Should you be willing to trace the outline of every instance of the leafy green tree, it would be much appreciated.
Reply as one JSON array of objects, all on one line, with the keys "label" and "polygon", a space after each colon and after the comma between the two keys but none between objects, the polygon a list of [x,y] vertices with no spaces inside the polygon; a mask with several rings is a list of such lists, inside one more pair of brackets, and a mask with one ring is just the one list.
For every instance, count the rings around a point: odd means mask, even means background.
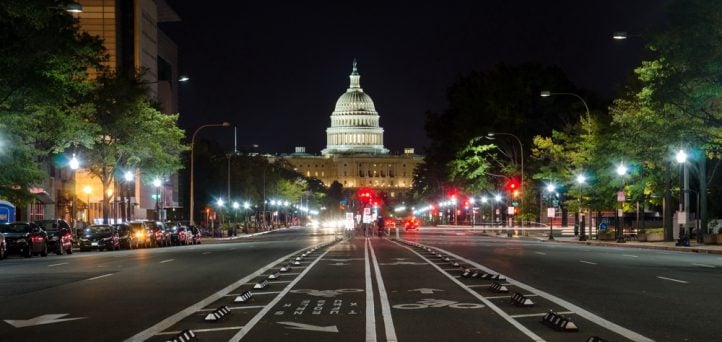
[{"label": "leafy green tree", "polygon": [[110,197],[107,192],[115,177],[124,169],[137,167],[143,171],[144,181],[149,182],[154,178],[164,178],[181,168],[180,154],[188,149],[181,141],[185,132],[177,126],[178,115],[168,115],[161,113],[150,105],[145,88],[137,75],[127,75],[111,73],[103,73],[96,79],[97,87],[91,92],[90,101],[96,109],[90,122],[100,128],[92,147],[85,150],[83,154],[88,171],[100,180],[103,186],[103,220],[107,222]]},{"label": "leafy green tree", "polygon": [[91,109],[80,101],[90,88],[87,72],[88,68],[98,68],[104,57],[100,41],[80,32],[74,19],[62,9],[64,1],[39,0],[35,1],[7,0],[0,2],[0,86],[0,137],[3,151],[0,157],[3,166],[0,170],[0,197],[16,202],[24,202],[30,198],[28,189],[42,180],[45,175],[41,167],[51,154],[62,152],[67,147],[77,145],[91,146],[94,127],[86,122]]}]

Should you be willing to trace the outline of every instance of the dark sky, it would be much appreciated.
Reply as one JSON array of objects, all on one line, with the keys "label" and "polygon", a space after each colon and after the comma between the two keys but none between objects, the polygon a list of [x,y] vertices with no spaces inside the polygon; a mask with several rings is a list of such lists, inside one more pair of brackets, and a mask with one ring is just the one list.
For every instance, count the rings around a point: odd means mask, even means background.
[{"label": "dark sky", "polygon": [[[190,133],[201,124],[228,121],[238,126],[238,145],[259,144],[261,152],[278,153],[292,152],[295,146],[306,146],[307,152],[318,153],[327,144],[325,135],[336,100],[346,89],[353,59],[357,57],[362,87],[374,100],[384,131],[385,146],[393,151],[414,146],[420,153],[428,142],[423,127],[426,110],[441,111],[446,107],[445,89],[457,78],[474,70],[483,70],[498,63],[514,65],[526,62],[537,62],[561,67],[578,87],[591,89],[606,97],[612,97],[640,62],[645,41],[639,36],[621,42],[610,39],[612,31],[625,30],[631,35],[647,33],[660,26],[666,1],[637,0],[571,1],[388,1],[333,1],[329,2],[229,1],[202,3],[196,0],[169,0],[169,4],[178,12],[183,21],[162,26],[179,46],[180,72],[192,78],[180,88],[180,125]],[[204,131],[203,138],[218,137],[225,146],[232,150],[233,129],[212,128]]]}]

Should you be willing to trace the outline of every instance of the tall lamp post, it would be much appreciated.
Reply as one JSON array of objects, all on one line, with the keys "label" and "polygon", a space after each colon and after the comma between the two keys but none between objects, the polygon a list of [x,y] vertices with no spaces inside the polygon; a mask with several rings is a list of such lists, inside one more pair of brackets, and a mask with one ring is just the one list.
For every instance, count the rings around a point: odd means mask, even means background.
[{"label": "tall lamp post", "polygon": [[126,171],[124,174],[124,178],[126,185],[126,199],[125,212],[124,214],[126,222],[131,220],[131,206],[129,185],[133,183],[134,177],[134,173],[131,171]]},{"label": "tall lamp post", "polygon": [[680,195],[680,205],[678,215],[682,215],[678,218],[678,225],[684,224],[686,228],[689,216],[689,175],[687,163],[688,157],[687,153],[683,150],[679,150],[675,157],[677,163],[682,164],[683,172],[683,187],[682,191]]},{"label": "tall lamp post", "polygon": [[79,161],[74,153],[69,162],[69,166],[73,174],[72,176],[73,182],[72,205],[72,209],[71,214],[72,218],[71,222],[74,232],[76,228],[77,213],[76,210],[76,205],[77,191],[75,185],[75,173],[79,166]]},{"label": "tall lamp post", "polygon": [[[549,225],[550,229],[549,232],[548,240],[554,240],[553,233],[553,220],[555,217],[554,207],[552,206],[548,210],[547,216],[549,219]],[[552,197],[555,190],[555,185],[551,183],[547,185],[546,189],[549,194],[550,198],[550,204],[553,204],[553,197]]]},{"label": "tall lamp post", "polygon": [[197,128],[194,132],[192,136],[191,145],[190,168],[190,182],[189,211],[189,215],[190,225],[193,226],[194,224],[194,145],[197,133],[202,129],[208,127],[230,127],[230,122],[224,122],[220,124],[209,124],[203,125]]},{"label": "tall lamp post", "polygon": [[[525,185],[524,180],[524,153],[522,141],[516,135],[509,133],[490,132],[487,135],[488,138],[492,138],[496,135],[503,135],[510,136],[516,139],[519,144],[520,150],[521,182],[519,186],[521,192],[520,209],[520,213],[523,214],[524,212],[524,194],[525,196],[524,189]],[[523,220],[520,219],[522,227],[523,225]]]},{"label": "tall lamp post", "polygon": [[579,187],[579,197],[578,201],[579,209],[579,214],[581,217],[581,222],[579,222],[580,232],[579,241],[585,241],[587,240],[585,228],[585,211],[583,208],[582,197],[583,199],[583,187],[586,181],[586,177],[582,174],[576,175],[576,181]]},{"label": "tall lamp post", "polygon": [[617,166],[616,171],[617,175],[621,177],[621,188],[617,195],[617,199],[619,206],[617,214],[616,241],[619,243],[624,243],[625,241],[622,231],[623,229],[622,225],[623,213],[623,204],[625,200],[625,194],[624,190],[625,184],[625,177],[629,169],[623,163]]},{"label": "tall lamp post", "polygon": [[155,199],[156,201],[156,221],[160,221],[161,220],[160,209],[160,188],[162,184],[161,180],[158,178],[153,179],[153,184],[156,189]]}]

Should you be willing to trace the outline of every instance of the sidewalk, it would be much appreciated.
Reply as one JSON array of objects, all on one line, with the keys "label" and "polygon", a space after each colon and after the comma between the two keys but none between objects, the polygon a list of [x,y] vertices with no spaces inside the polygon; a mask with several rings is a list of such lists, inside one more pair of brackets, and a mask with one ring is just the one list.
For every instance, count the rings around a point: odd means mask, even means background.
[{"label": "sidewalk", "polygon": [[722,245],[708,245],[700,244],[695,241],[690,241],[690,247],[675,246],[676,241],[650,242],[643,242],[632,240],[622,243],[618,243],[615,241],[602,241],[596,240],[578,241],[578,237],[556,237],[552,241],[541,238],[538,240],[547,241],[551,243],[566,243],[583,244],[591,246],[623,247],[632,248],[653,249],[700,253],[715,254],[722,254]]}]

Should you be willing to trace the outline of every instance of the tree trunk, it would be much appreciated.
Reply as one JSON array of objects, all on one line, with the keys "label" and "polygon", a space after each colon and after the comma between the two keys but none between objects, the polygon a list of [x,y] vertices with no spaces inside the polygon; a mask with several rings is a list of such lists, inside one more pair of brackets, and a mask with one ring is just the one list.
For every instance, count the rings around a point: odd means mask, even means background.
[{"label": "tree trunk", "polygon": [[666,168],[664,177],[665,177],[664,189],[663,210],[663,223],[664,229],[665,241],[674,241],[673,232],[673,220],[672,216],[673,208],[673,202],[671,190],[671,186],[672,182],[671,177],[671,171]]}]

